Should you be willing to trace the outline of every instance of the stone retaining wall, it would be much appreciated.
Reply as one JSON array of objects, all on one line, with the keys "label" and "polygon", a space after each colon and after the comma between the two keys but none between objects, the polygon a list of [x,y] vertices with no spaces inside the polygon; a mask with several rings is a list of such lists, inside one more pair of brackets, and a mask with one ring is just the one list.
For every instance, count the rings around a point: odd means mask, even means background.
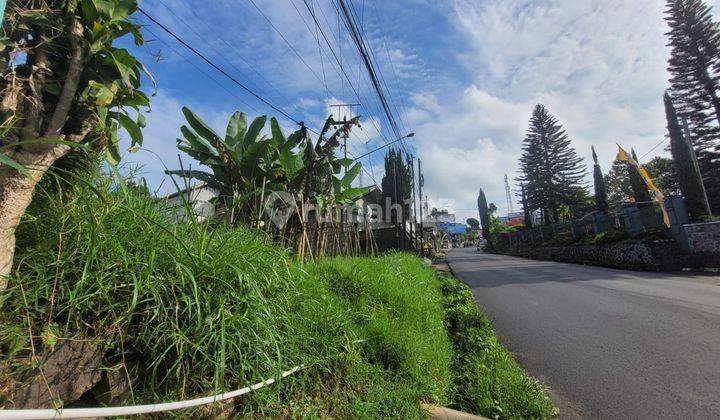
[{"label": "stone retaining wall", "polygon": [[592,245],[582,245],[539,247],[535,248],[527,247],[511,249],[506,254],[536,259],[605,266],[639,270],[664,271],[672,271],[684,268],[686,259],[682,253],[678,244],[674,241],[653,241],[627,244],[603,245],[598,246]]},{"label": "stone retaining wall", "polygon": [[683,229],[687,238],[690,253],[695,254],[720,254],[720,222],[710,222],[712,223],[689,224],[683,225]]}]

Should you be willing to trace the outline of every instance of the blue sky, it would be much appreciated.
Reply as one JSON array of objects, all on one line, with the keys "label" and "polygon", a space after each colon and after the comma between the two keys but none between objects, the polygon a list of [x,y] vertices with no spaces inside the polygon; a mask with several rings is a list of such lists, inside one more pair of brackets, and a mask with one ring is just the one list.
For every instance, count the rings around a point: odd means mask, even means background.
[{"label": "blue sky", "polygon": [[[353,0],[387,87],[403,132],[418,133],[406,146],[422,159],[430,205],[449,207],[462,219],[476,215],[476,193],[481,186],[503,214],[506,210],[502,175],[514,178],[526,125],[535,103],[544,103],[566,127],[580,156],[590,158],[590,146],[594,144],[606,171],[615,155],[615,142],[635,148],[641,157],[662,141],[665,131],[662,95],[667,86],[665,25],[662,0],[401,0],[395,1]],[[303,0],[243,0],[141,0],[140,6],[239,80],[297,119],[317,128],[332,111],[329,104],[359,102],[357,98],[315,27]],[[140,15],[148,44],[135,50],[159,84],[145,132],[145,150],[125,156],[125,164],[140,164],[152,187],[166,189],[159,156],[170,168],[178,167],[175,143],[183,119],[179,108],[188,106],[221,132],[232,111],[240,110],[250,115],[280,115],[240,89],[172,39]],[[343,28],[338,42],[338,22],[333,0],[306,0],[312,6],[362,103],[363,129],[352,136],[350,150],[356,156],[393,138],[354,48]],[[382,176],[382,152],[363,162],[378,184]],[[296,128],[291,121],[281,119],[287,133]],[[646,157],[664,153],[661,146]],[[364,175],[364,183],[372,183],[371,175]],[[272,28],[258,8],[282,34]]]}]

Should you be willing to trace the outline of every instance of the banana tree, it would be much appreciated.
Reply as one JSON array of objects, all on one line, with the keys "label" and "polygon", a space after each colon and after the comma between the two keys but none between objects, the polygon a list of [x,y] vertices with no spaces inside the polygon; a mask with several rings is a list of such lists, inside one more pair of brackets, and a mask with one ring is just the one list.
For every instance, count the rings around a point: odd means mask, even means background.
[{"label": "banana tree", "polygon": [[362,169],[362,164],[351,159],[337,158],[334,153],[340,144],[339,140],[340,136],[348,133],[351,126],[359,123],[359,116],[348,122],[343,122],[342,126],[331,135],[327,135],[333,125],[339,124],[329,117],[323,127],[316,142],[309,137],[303,127],[305,141],[301,150],[301,158],[303,162],[303,170],[299,185],[295,186],[303,192],[304,196],[315,203],[320,211],[324,212],[328,207],[337,204],[348,204],[367,192],[369,188],[353,188],[352,184]]},{"label": "banana tree", "polygon": [[267,117],[263,116],[254,119],[248,127],[246,115],[237,111],[231,117],[224,137],[220,136],[199,117],[185,106],[182,110],[189,126],[183,125],[180,130],[184,139],[178,139],[178,149],[210,168],[212,172],[196,170],[182,170],[166,171],[168,175],[176,175],[189,179],[197,179],[220,192],[219,201],[233,210],[247,209],[254,193],[265,186],[274,160],[274,141],[261,135],[266,123]]},{"label": "banana tree", "polygon": [[326,136],[335,121],[328,119],[317,141],[312,140],[304,126],[286,137],[275,118],[270,118],[270,137],[262,135],[268,117],[256,117],[248,127],[246,115],[241,112],[235,112],[230,119],[224,137],[216,133],[201,118],[185,107],[182,111],[189,125],[181,127],[183,139],[178,139],[178,148],[205,166],[209,167],[211,171],[179,169],[165,173],[202,181],[220,192],[219,201],[233,210],[231,220],[235,221],[235,212],[247,220],[258,214],[259,201],[264,191],[286,191],[297,195],[317,205],[323,213],[328,206],[350,202],[366,192],[368,188],[353,188],[352,184],[362,168],[360,163],[347,159],[337,159],[333,153],[339,144],[338,138],[344,132],[339,128],[331,136]]}]

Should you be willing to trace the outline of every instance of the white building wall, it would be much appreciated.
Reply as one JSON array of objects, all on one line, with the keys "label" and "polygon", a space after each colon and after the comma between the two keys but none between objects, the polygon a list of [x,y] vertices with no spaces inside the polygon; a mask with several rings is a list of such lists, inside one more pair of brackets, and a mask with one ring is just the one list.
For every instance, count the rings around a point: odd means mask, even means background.
[{"label": "white building wall", "polygon": [[219,195],[219,191],[202,184],[193,187],[179,194],[175,194],[165,198],[169,216],[176,222],[187,222],[187,213],[185,207],[185,202],[189,205],[193,213],[198,221],[206,220],[215,216],[215,206],[212,200]]}]

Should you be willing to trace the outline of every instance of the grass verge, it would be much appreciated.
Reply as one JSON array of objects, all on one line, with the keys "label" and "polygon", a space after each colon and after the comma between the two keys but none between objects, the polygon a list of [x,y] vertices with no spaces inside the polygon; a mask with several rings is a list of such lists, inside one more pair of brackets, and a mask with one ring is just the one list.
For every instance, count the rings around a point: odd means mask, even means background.
[{"label": "grass verge", "polygon": [[551,418],[555,416],[554,406],[540,383],[527,375],[503,346],[498,341],[488,319],[476,306],[470,289],[454,278],[443,276],[440,278],[447,331],[454,348],[452,366],[454,388],[451,398],[451,407],[462,411],[479,414],[491,418]]},{"label": "grass verge", "polygon": [[[90,337],[104,348],[103,369],[116,370],[133,363],[143,374],[136,379],[132,394],[112,404],[169,401],[247,386],[302,363],[306,367],[298,374],[236,401],[235,415],[311,417],[423,417],[419,402],[447,405],[489,416],[510,417],[550,417],[552,408],[539,386],[528,379],[495,340],[486,319],[475,308],[468,290],[452,279],[441,279],[418,259],[407,254],[390,254],[375,258],[339,258],[304,264],[292,262],[287,251],[271,245],[259,232],[208,223],[170,224],[160,202],[134,190],[126,190],[101,177],[90,186],[53,190],[37,198],[29,210],[18,233],[18,249],[15,271],[7,291],[0,295],[0,361],[15,375],[32,368],[31,347],[38,351],[75,336]],[[12,400],[12,393],[0,396],[0,406]],[[202,414],[200,410],[175,414],[184,417]]]}]

